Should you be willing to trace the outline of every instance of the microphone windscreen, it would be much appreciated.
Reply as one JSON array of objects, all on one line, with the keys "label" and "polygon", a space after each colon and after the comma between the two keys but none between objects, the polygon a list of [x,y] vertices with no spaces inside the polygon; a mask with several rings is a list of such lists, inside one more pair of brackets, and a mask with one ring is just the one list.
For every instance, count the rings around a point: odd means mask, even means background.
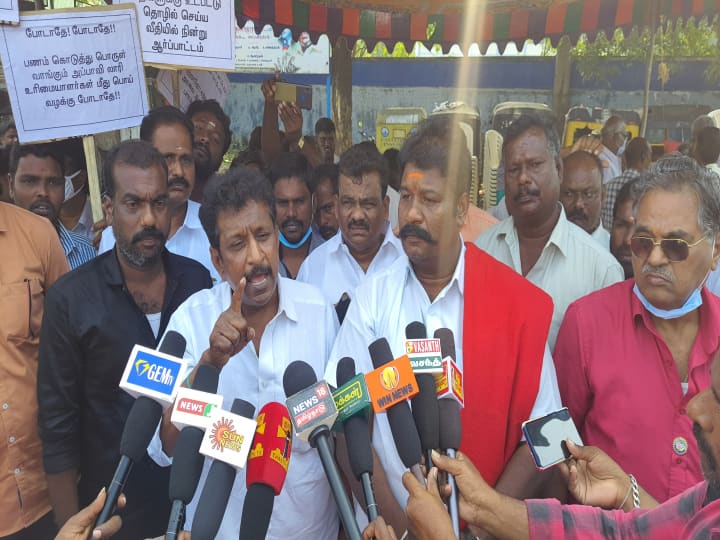
[{"label": "microphone windscreen", "polygon": [[435,379],[431,374],[417,374],[416,379],[420,391],[411,399],[412,407],[412,413],[423,450],[428,450],[440,448],[439,443],[439,409]]},{"label": "microphone windscreen", "polygon": [[386,338],[380,338],[368,345],[368,348],[374,368],[377,368],[393,360],[392,352]]},{"label": "microphone windscreen", "polygon": [[343,357],[338,363],[336,370],[336,377],[337,387],[339,388],[345,384],[356,375],[356,371],[354,359],[350,357]]},{"label": "microphone windscreen", "polygon": [[434,336],[436,339],[440,339],[441,345],[441,353],[444,358],[449,356],[454,362],[456,359],[456,351],[453,331],[447,328],[440,328],[435,331]]},{"label": "microphone windscreen", "polygon": [[153,437],[162,415],[162,406],[157,402],[145,396],[140,396],[135,401],[128,415],[121,438],[120,445],[120,454],[128,457],[135,463],[139,462],[145,455],[148,446]]},{"label": "microphone windscreen", "polygon": [[171,501],[180,500],[186,505],[192,500],[201,475],[204,462],[204,455],[200,454],[199,450],[204,434],[203,429],[187,426],[180,433],[173,459],[169,482],[169,497]]},{"label": "microphone windscreen", "polygon": [[292,445],[292,430],[289,412],[285,406],[277,402],[269,402],[262,407],[258,414],[255,434],[252,447],[246,467],[246,487],[256,483],[268,485],[273,488],[275,494],[279,495],[283,487],[288,469]]},{"label": "microphone windscreen", "polygon": [[423,339],[427,338],[427,333],[425,325],[421,322],[417,321],[413,321],[407,325],[405,333],[407,339]]},{"label": "microphone windscreen", "polygon": [[[373,461],[368,423],[367,419],[364,414],[357,414],[344,421],[343,426],[350,465],[354,475],[358,478],[364,473],[373,473]],[[341,387],[356,375],[355,364],[353,359],[349,357],[344,357],[339,361],[336,372],[337,386]]]},{"label": "microphone windscreen", "polygon": [[186,340],[180,333],[170,330],[165,334],[158,350],[163,353],[179,358],[184,356],[186,345]]},{"label": "microphone windscreen", "polygon": [[232,466],[216,459],[211,466],[200,497],[192,524],[191,535],[192,540],[214,540],[223,518],[235,478],[236,472]]},{"label": "microphone windscreen", "polygon": [[249,486],[245,497],[242,514],[240,528],[239,540],[265,540],[274,504],[275,493],[271,487],[263,484],[254,484]]},{"label": "microphone windscreen", "polygon": [[304,361],[298,360],[289,364],[284,373],[283,378],[283,386],[287,398],[304,389],[309,387],[317,382],[317,377],[312,367]]},{"label": "microphone windscreen", "polygon": [[220,372],[216,367],[206,364],[204,364],[199,366],[192,385],[192,389],[195,390],[211,393],[216,393],[219,379]]},{"label": "microphone windscreen", "polygon": [[453,399],[439,399],[438,402],[440,422],[439,437],[440,448],[445,449],[452,449],[456,450],[460,448],[462,433],[461,420],[459,404]]},{"label": "microphone windscreen", "polygon": [[239,398],[235,398],[232,404],[230,413],[231,413],[251,419],[254,417],[255,410],[255,406],[248,402],[244,400]]}]

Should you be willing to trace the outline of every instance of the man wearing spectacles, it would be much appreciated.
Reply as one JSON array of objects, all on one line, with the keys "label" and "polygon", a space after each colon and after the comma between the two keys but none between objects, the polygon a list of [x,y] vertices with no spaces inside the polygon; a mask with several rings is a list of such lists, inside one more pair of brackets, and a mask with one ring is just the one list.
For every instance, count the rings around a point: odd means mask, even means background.
[{"label": "man wearing spectacles", "polygon": [[558,136],[554,129],[543,120],[533,115],[523,115],[509,126],[503,144],[503,158],[505,166],[506,198],[510,216],[482,234],[475,241],[476,245],[523,276],[552,297],[554,305],[548,342],[552,350],[566,309],[573,302],[579,298],[623,279],[623,270],[607,248],[602,247],[584,231],[568,221],[563,205],[559,201],[563,172],[563,163],[560,157]]},{"label": "man wearing spectacles", "polygon": [[560,201],[564,208],[568,220],[587,232],[605,248],[609,248],[610,234],[601,224],[602,195],[602,182],[603,166],[598,157],[588,152],[577,151],[563,158],[563,176],[560,189]]},{"label": "man wearing spectacles", "polygon": [[685,414],[688,403],[700,390],[710,385],[710,365],[720,351],[720,299],[707,291],[704,285],[710,271],[716,267],[720,252],[716,240],[720,230],[720,187],[709,172],[688,157],[669,157],[659,161],[632,186],[635,226],[629,240],[634,278],[612,286],[581,299],[569,307],[559,333],[554,355],[563,402],[568,406],[585,443],[600,446],[661,503],[703,480],[699,453],[692,424]]}]

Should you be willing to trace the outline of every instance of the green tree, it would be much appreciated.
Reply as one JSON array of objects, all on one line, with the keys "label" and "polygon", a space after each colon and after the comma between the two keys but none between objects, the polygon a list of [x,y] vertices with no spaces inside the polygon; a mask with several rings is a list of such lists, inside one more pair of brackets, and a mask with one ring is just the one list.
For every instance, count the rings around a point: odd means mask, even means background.
[{"label": "green tree", "polygon": [[[655,42],[655,63],[666,66],[659,70],[661,77],[676,75],[682,71],[684,62],[689,58],[700,58],[710,60],[710,65],[704,76],[709,83],[720,83],[720,57],[718,53],[718,24],[712,24],[705,19],[697,23],[691,19],[684,24],[679,21],[675,24],[668,20],[659,27]],[[604,83],[611,77],[629,68],[632,63],[645,62],[651,41],[650,31],[646,30],[641,33],[634,29],[626,36],[619,28],[610,38],[601,32],[592,43],[585,37],[581,38],[571,52],[579,72],[584,79]]]}]

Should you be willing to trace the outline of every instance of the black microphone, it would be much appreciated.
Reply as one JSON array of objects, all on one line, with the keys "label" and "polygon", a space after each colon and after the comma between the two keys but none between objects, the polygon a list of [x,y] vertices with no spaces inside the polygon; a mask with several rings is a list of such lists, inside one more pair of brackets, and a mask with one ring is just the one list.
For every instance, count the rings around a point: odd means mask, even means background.
[{"label": "black microphone", "polygon": [[[140,396],[135,401],[130,411],[123,430],[120,443],[120,450],[121,458],[108,488],[106,501],[87,538],[92,538],[92,532],[95,528],[109,519],[114,511],[119,497],[125,485],[133,463],[142,460],[151,441],[162,416],[163,409],[162,405],[150,397]],[[176,331],[168,331],[165,336],[158,351],[181,359],[184,354],[186,345],[186,339]]]},{"label": "black microphone", "polygon": [[334,460],[330,444],[331,434],[330,430],[337,416],[337,409],[328,386],[324,381],[318,382],[314,371],[311,366],[302,361],[294,361],[286,368],[283,378],[284,391],[288,398],[286,402],[298,437],[307,440],[311,446],[317,449],[339,512],[343,527],[350,540],[361,540],[361,535],[352,506],[343,485],[337,465]]},{"label": "black microphone", "polygon": [[[415,426],[408,402],[404,400],[395,404],[386,411],[387,417],[398,454],[405,467],[409,468],[420,481],[424,482],[424,477],[421,472],[419,464],[421,460],[422,450],[418,432]],[[393,360],[393,356],[389,344],[385,338],[380,338],[369,345],[369,351],[373,364],[376,369]]]},{"label": "black microphone", "polygon": [[[201,493],[194,517],[191,532],[192,540],[214,540],[221,524],[232,489],[237,471],[232,465],[216,459],[212,462]],[[235,398],[231,408],[232,413],[252,419],[256,408],[247,401]]]},{"label": "black microphone", "polygon": [[[462,431],[460,410],[458,402],[450,398],[438,399],[440,423],[439,421],[439,445],[449,456],[454,458],[461,443]],[[444,358],[449,356],[454,362],[456,357],[455,345],[453,332],[445,327],[435,330],[434,337],[441,340],[441,351]],[[448,483],[452,489],[448,503],[448,507],[455,534],[459,539],[459,516],[456,484],[453,476],[448,473]]]},{"label": "black microphone", "polygon": [[[373,458],[367,417],[362,412],[349,417],[342,425],[345,436],[348,455],[351,469],[356,478],[361,482],[366,504],[367,513],[370,521],[374,521],[378,516],[378,510],[372,486]],[[339,388],[356,376],[355,361],[349,357],[344,357],[339,361],[336,372],[336,380]]]},{"label": "black microphone", "polygon": [[[185,507],[193,498],[201,475],[204,462],[204,456],[198,452],[204,435],[204,429],[192,426],[186,426],[181,430],[174,455],[169,482],[169,495],[172,505],[165,540],[175,540],[185,523]],[[205,364],[198,368],[193,384],[191,389],[214,394],[217,390],[220,372],[216,367]]]},{"label": "black microphone", "polygon": [[[426,463],[426,471],[432,467],[432,450],[440,448],[439,441],[439,418],[437,392],[434,375],[426,373],[415,373],[419,389],[418,394],[411,398],[412,413],[419,436]],[[425,324],[415,321],[406,326],[406,339],[427,339],[427,334]]]}]

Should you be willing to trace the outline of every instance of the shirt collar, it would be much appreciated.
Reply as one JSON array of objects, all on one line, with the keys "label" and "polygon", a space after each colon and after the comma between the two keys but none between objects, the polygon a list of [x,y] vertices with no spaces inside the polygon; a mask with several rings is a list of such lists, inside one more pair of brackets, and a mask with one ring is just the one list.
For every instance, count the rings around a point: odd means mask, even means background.
[{"label": "shirt collar", "polygon": [[[708,355],[715,353],[720,347],[720,336],[717,332],[717,329],[720,325],[720,306],[704,285],[701,291],[703,302],[699,308],[699,321],[698,338],[703,349]],[[656,332],[650,313],[645,308],[632,290],[636,280],[630,279],[628,285],[631,297],[631,313],[635,321],[641,320],[644,325],[654,333]]]},{"label": "shirt collar", "polygon": [[[569,227],[573,225],[568,221],[562,204],[558,202],[560,209],[560,214],[557,222],[543,250],[552,244],[556,246],[564,256],[568,256],[569,250]],[[497,228],[496,237],[499,239],[504,238],[509,245],[519,245],[517,230],[512,216],[501,221]]]},{"label": "shirt collar", "polygon": [[[438,295],[436,299],[442,298],[453,285],[456,284],[461,295],[464,295],[464,266],[466,247],[461,236],[459,236],[461,248],[451,280],[448,283],[441,291]],[[412,265],[407,257],[403,252],[407,262],[407,277],[413,279],[421,286],[422,286],[414,272]]]},{"label": "shirt collar", "polygon": [[58,233],[60,240],[62,246],[66,257],[73,251],[77,248],[76,244],[72,236],[62,223],[58,220],[55,224],[55,227]]},{"label": "shirt collar", "polygon": [[9,230],[6,213],[6,208],[10,204],[5,202],[0,201],[0,232],[5,232]]},{"label": "shirt collar", "polygon": [[283,313],[291,320],[294,322],[298,322],[299,318],[292,293],[292,289],[295,284],[292,280],[278,275],[278,293],[279,297],[278,308],[278,314]]},{"label": "shirt collar", "polygon": [[199,212],[200,204],[192,200],[188,200],[188,205],[186,210],[184,222],[180,228],[185,227],[189,229],[201,229],[202,225],[199,218]]}]

